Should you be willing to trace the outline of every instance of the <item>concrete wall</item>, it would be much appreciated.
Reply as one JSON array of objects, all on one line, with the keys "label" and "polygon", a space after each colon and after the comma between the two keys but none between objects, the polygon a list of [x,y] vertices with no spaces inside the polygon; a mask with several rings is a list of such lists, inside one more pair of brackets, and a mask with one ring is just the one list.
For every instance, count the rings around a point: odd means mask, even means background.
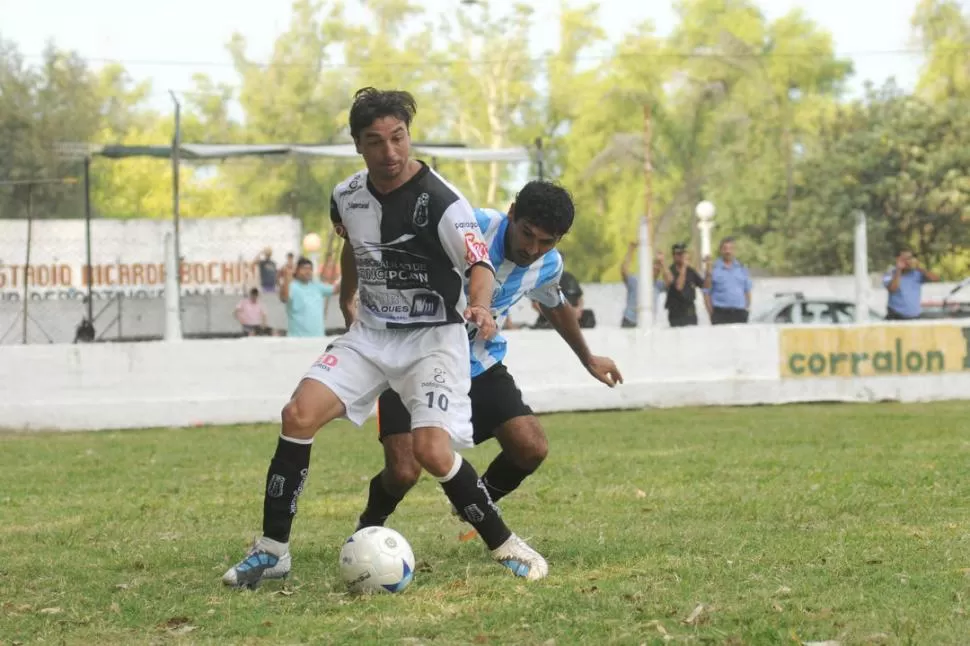
[{"label": "concrete wall", "polygon": [[[140,299],[126,299],[118,301],[95,300],[95,314],[101,313],[96,322],[98,336],[107,340],[153,336],[162,337],[164,321],[164,303],[162,298]],[[76,326],[86,313],[86,306],[79,300],[31,301],[29,305],[28,343],[73,343]],[[231,314],[241,295],[210,294],[182,296],[183,332],[187,334],[232,334],[239,332],[239,326]],[[776,293],[801,291],[808,297],[854,299],[854,279],[850,276],[823,277],[754,278],[753,308],[756,312],[772,300]],[[618,328],[626,298],[624,286],[620,283],[583,285],[585,306],[594,310],[598,327]],[[0,345],[20,344],[22,340],[21,302],[0,302]],[[285,308],[274,293],[262,296],[270,325],[278,329],[286,329]],[[877,275],[873,275],[870,305],[877,312],[884,313],[886,308],[886,294]],[[532,324],[537,318],[528,301],[522,301],[513,308],[511,319],[516,323]],[[955,283],[925,284],[923,292],[924,301],[942,300]],[[328,307],[326,322],[328,328],[338,328],[343,325],[336,299],[332,298]],[[698,314],[701,325],[708,325],[706,312],[698,301]],[[666,314],[661,309],[655,323],[660,327],[667,327]],[[959,295],[959,299],[967,301],[970,297],[970,288]]]},{"label": "concrete wall", "polygon": [[[586,336],[595,353],[615,358],[627,381],[613,391],[592,380],[554,331],[509,331],[510,353],[507,362],[529,402],[538,412],[701,405],[737,405],[821,401],[867,402],[885,400],[912,401],[970,398],[970,329],[953,322],[817,328],[754,326],[649,330],[590,329]],[[326,339],[252,338],[226,340],[78,345],[33,345],[0,347],[0,428],[77,430],[279,421],[279,412],[305,370],[323,350]],[[888,374],[873,376],[785,376],[786,355],[794,347],[808,355],[865,351],[872,355],[902,347],[907,352],[940,352],[946,357],[946,372],[930,374]]]}]

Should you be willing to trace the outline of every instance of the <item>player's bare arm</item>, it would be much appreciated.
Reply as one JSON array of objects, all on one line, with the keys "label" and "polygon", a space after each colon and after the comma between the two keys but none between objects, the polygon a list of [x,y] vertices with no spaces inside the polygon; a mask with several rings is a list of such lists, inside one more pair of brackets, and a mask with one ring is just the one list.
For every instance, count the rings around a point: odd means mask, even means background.
[{"label": "player's bare arm", "polygon": [[572,310],[564,304],[554,308],[550,308],[540,304],[540,311],[552,325],[557,332],[567,343],[591,375],[599,381],[611,387],[623,382],[622,375],[612,359],[593,355],[587,345],[577,318]]},{"label": "player's bare arm", "polygon": [[287,303],[289,298],[289,291],[290,283],[293,277],[293,269],[287,265],[281,273],[281,279],[279,287],[279,298],[282,303]]},{"label": "player's bare arm", "polygon": [[494,287],[494,274],[490,265],[480,263],[471,267],[469,276],[468,305],[464,314],[466,320],[473,322],[479,328],[479,335],[486,340],[492,339],[497,332],[495,321],[491,314],[490,308]]},{"label": "player's bare arm", "polygon": [[356,319],[356,297],[358,286],[357,268],[351,243],[346,240],[343,245],[340,257],[341,279],[339,286],[339,304],[345,323],[348,330]]}]

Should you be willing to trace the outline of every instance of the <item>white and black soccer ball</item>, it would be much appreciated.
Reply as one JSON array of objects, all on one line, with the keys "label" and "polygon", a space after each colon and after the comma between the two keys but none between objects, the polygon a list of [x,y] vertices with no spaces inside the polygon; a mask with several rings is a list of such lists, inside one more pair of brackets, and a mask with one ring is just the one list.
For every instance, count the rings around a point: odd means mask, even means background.
[{"label": "white and black soccer ball", "polygon": [[367,527],[358,531],[348,538],[340,552],[339,565],[340,576],[352,593],[361,594],[384,592],[397,593],[402,591],[412,582],[415,564],[412,548],[408,542],[400,533],[385,527]]}]

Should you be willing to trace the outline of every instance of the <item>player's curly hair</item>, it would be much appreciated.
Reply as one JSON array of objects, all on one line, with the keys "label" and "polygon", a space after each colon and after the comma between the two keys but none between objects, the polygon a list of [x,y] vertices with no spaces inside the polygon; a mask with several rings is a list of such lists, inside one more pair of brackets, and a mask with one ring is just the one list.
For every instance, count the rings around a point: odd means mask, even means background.
[{"label": "player's curly hair", "polygon": [[371,87],[365,87],[358,90],[355,94],[349,116],[349,123],[352,137],[357,142],[362,130],[373,124],[376,120],[386,117],[395,117],[403,122],[409,129],[412,120],[417,111],[415,99],[409,92],[397,90],[381,90]]},{"label": "player's curly hair", "polygon": [[560,237],[566,234],[572,226],[575,215],[575,207],[570,193],[563,187],[555,182],[535,180],[527,183],[517,194],[514,205],[514,215],[516,219],[521,219],[552,235]]}]

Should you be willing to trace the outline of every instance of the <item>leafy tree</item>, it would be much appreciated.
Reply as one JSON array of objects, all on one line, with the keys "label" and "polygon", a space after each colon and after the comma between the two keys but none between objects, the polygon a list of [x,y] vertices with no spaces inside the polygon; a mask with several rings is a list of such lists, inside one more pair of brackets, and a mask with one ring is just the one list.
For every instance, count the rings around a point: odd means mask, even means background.
[{"label": "leafy tree", "polygon": [[868,215],[870,256],[877,265],[889,263],[900,246],[911,246],[925,263],[949,273],[960,270],[953,257],[970,247],[970,151],[965,143],[970,139],[970,117],[962,101],[928,102],[902,93],[895,85],[889,84],[878,90],[870,90],[865,100],[850,106],[825,128],[819,146],[805,159],[800,170],[802,180],[797,192],[796,217],[784,231],[786,269],[813,274],[846,273],[852,269],[853,212],[859,209]]}]

